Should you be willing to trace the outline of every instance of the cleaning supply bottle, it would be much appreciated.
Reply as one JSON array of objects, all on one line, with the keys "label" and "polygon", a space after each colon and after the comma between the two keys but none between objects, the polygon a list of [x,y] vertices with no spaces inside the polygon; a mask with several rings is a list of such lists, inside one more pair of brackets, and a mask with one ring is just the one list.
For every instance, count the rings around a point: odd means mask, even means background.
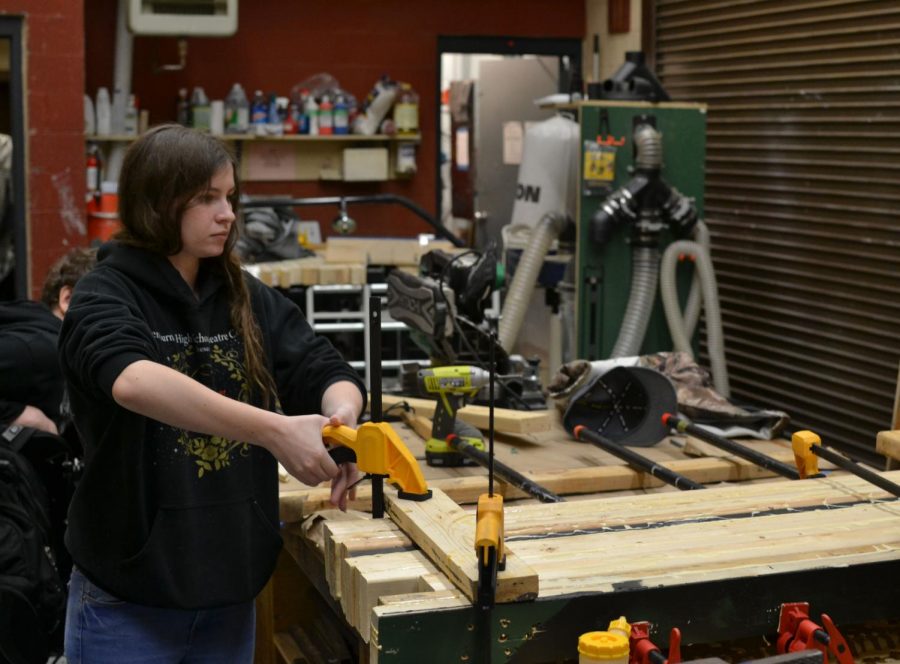
[{"label": "cleaning supply bottle", "polygon": [[309,96],[310,96],[308,90],[303,89],[299,92],[299,96],[296,101],[298,116],[297,122],[298,124],[298,134],[309,134],[309,117],[306,111],[306,106]]},{"label": "cleaning supply bottle", "polygon": [[417,94],[408,83],[401,83],[399,89],[394,107],[393,115],[395,130],[398,135],[413,135],[417,134],[419,130],[418,115],[418,105],[419,99]]},{"label": "cleaning supply bottle", "polygon": [[311,93],[307,99],[305,107],[305,113],[308,118],[308,135],[319,135],[319,107],[313,95]]},{"label": "cleaning supply bottle", "polygon": [[225,101],[225,132],[228,134],[243,134],[248,132],[249,126],[249,114],[250,116],[249,103],[246,94],[240,83],[234,83]]},{"label": "cleaning supply bottle", "polygon": [[265,135],[265,126],[268,120],[268,104],[262,91],[256,89],[250,109],[250,123],[255,135]]},{"label": "cleaning supply bottle", "polygon": [[110,135],[112,132],[112,116],[111,101],[108,88],[104,87],[100,87],[97,92],[95,105],[96,113],[96,133],[99,135]]},{"label": "cleaning supply bottle", "polygon": [[136,95],[130,93],[125,109],[123,129],[125,135],[136,136],[138,133],[138,122],[139,118],[138,105],[138,101]]},{"label": "cleaning supply bottle", "polygon": [[191,98],[191,126],[200,131],[210,132],[211,109],[209,100],[202,86],[196,86],[193,90]]},{"label": "cleaning supply bottle", "polygon": [[337,135],[345,135],[349,133],[349,109],[346,97],[342,94],[338,94],[335,99],[333,111],[333,133]]},{"label": "cleaning supply bottle", "polygon": [[183,126],[190,126],[191,122],[191,111],[187,88],[179,88],[176,104],[176,122]]},{"label": "cleaning supply bottle", "polygon": [[319,105],[319,135],[333,135],[333,107],[329,95],[324,94]]}]

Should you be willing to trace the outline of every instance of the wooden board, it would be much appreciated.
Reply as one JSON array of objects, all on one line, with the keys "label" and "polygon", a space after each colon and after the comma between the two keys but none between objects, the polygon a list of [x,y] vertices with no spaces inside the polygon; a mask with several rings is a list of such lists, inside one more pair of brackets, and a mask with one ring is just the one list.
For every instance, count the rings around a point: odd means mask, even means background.
[{"label": "wooden board", "polygon": [[[549,410],[537,411],[518,411],[506,409],[494,408],[494,419],[495,431],[519,434],[531,434],[550,431],[554,420],[554,412]],[[431,400],[404,396],[390,395],[382,395],[384,411],[398,403],[405,401],[412,407],[416,414],[429,418],[433,418],[436,402]],[[467,405],[459,410],[457,414],[460,419],[480,429],[485,430],[489,428],[489,408],[475,405]]]},{"label": "wooden board", "polygon": [[[475,521],[474,512],[464,510],[438,489],[433,489],[433,497],[425,502],[398,499],[395,491],[385,491],[388,512],[394,521],[416,544],[429,558],[470,600],[474,601],[477,592],[478,570],[474,547]],[[498,574],[495,600],[499,603],[534,599],[538,593],[538,578],[534,570],[522,563],[512,551],[507,550],[506,569]]]},{"label": "wooden board", "polygon": [[[623,465],[610,466],[597,466],[545,472],[532,472],[522,469],[523,474],[549,490],[561,495],[591,494],[625,490],[648,489],[665,486],[663,482],[647,474]],[[699,483],[729,482],[774,477],[773,473],[740,458],[700,458],[670,461],[660,464]],[[298,488],[282,490],[280,497],[281,519],[286,522],[295,522],[330,505],[330,488],[304,488],[296,482]],[[427,480],[430,487],[440,489],[458,504],[475,504],[479,495],[485,492],[487,484],[486,471],[478,469],[479,474]],[[357,498],[349,503],[352,509],[371,510],[371,486],[361,484],[357,490]],[[495,490],[507,500],[527,498],[526,493],[497,479]],[[783,452],[771,456],[785,463],[793,463],[793,453]]]},{"label": "wooden board", "polygon": [[888,469],[897,464],[896,461],[900,461],[900,430],[884,431],[878,433],[876,439],[876,451],[888,458]]},{"label": "wooden board", "polygon": [[[612,593],[623,584],[651,584],[656,587],[825,566],[844,565],[900,557],[900,505],[881,489],[850,474],[835,471],[830,477],[803,481],[776,480],[762,484],[745,484],[698,491],[611,497],[556,504],[522,504],[506,508],[505,521],[509,551],[539,576],[538,598],[549,598],[587,592]],[[377,639],[377,617],[395,612],[430,611],[466,605],[471,599],[472,579],[466,568],[470,562],[474,568],[474,516],[440,494],[430,509],[420,509],[424,504],[390,498],[390,511],[422,546],[428,560],[419,551],[401,550],[380,555],[366,540],[376,538],[402,548],[409,542],[399,526],[388,521],[370,520],[335,524],[335,530],[356,535],[343,541],[344,579],[351,573],[352,581],[344,583],[344,592],[350,594],[348,619],[368,639],[370,629]],[[439,587],[438,568],[458,587]],[[900,480],[900,471],[884,475],[893,481]],[[426,584],[436,588],[433,595],[423,589]]]}]

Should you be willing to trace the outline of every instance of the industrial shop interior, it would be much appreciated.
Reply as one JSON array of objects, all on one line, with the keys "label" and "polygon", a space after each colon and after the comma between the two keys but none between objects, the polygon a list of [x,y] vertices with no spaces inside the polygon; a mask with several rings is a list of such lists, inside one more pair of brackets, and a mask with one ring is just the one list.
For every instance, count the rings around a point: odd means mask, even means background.
[{"label": "industrial shop interior", "polygon": [[900,168],[900,5],[882,0],[560,0],[278,2],[268,0],[0,0],[0,664],[448,664],[900,663],[900,225],[897,211]]}]

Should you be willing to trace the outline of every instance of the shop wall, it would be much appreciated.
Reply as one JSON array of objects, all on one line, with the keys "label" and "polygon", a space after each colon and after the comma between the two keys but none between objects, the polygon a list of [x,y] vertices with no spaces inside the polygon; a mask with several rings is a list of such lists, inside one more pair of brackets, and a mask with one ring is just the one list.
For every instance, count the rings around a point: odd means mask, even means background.
[{"label": "shop wall", "polygon": [[37,297],[45,274],[51,263],[70,247],[85,244],[84,196],[85,184],[82,98],[84,87],[83,0],[0,0],[0,13],[24,17],[25,108],[26,152],[26,218],[30,249],[29,291]]},{"label": "shop wall", "polygon": [[[151,124],[173,120],[178,88],[202,85],[211,99],[223,99],[234,82],[240,82],[250,95],[256,88],[286,95],[295,84],[318,72],[329,72],[345,88],[361,100],[382,74],[411,83],[420,94],[420,124],[423,137],[417,155],[419,173],[409,180],[384,183],[248,183],[245,189],[250,193],[313,196],[348,194],[392,193],[408,197],[433,214],[435,202],[435,130],[437,70],[437,35],[458,35],[584,38],[585,0],[562,0],[551,5],[543,0],[376,0],[343,0],[339,2],[286,2],[282,0],[241,0],[238,32],[231,38],[189,38],[187,67],[183,71],[155,73],[153,65],[178,61],[175,38],[137,37],[134,44],[133,87],[141,106],[149,110]],[[98,86],[112,84],[116,0],[84,0],[86,21],[86,89],[93,95]],[[355,206],[349,212],[359,223],[358,235],[409,235],[427,231],[429,227],[400,206]],[[318,218],[326,235],[336,210],[331,208],[304,208],[303,218]]]},{"label": "shop wall", "polygon": [[583,72],[585,81],[592,81],[593,43],[594,34],[599,36],[600,68],[599,81],[609,79],[625,61],[625,52],[641,50],[642,16],[642,0],[629,0],[629,32],[609,33],[609,0],[586,0],[586,33],[583,54]]}]

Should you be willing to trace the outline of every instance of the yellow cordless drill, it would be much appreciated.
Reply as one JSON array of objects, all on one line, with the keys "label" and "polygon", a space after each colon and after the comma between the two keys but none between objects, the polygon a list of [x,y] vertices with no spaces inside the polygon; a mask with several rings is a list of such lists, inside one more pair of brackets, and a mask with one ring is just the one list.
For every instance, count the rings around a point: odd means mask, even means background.
[{"label": "yellow cordless drill", "polygon": [[487,371],[476,367],[464,366],[445,366],[417,371],[419,386],[425,393],[437,396],[431,436],[426,443],[426,461],[431,466],[452,466],[477,465],[477,461],[460,452],[459,448],[469,446],[483,453],[485,448],[481,432],[470,425],[456,420],[456,412],[464,405],[467,398],[473,398],[481,388],[489,383],[490,375]]}]

